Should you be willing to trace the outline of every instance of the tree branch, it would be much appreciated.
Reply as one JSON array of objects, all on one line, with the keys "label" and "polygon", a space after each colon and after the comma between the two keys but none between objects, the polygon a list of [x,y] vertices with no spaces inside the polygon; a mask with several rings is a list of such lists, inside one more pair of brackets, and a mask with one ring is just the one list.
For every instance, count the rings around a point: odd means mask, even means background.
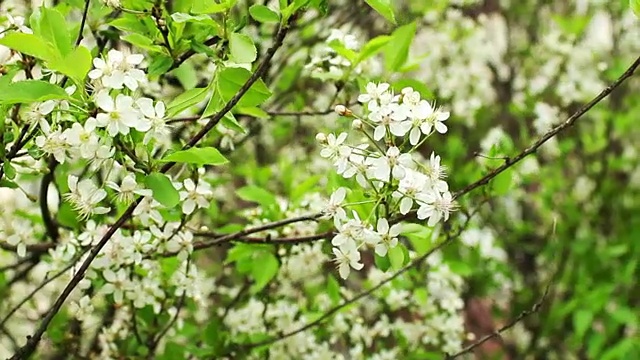
[{"label": "tree branch", "polygon": [[472,191],[477,188],[487,184],[491,180],[501,173],[505,171],[529,155],[535,152],[547,141],[570,127],[581,117],[597,104],[605,98],[624,82],[633,75],[640,64],[640,57],[638,57],[623,74],[589,102],[583,106],[562,123],[551,129],[534,143],[515,156],[507,159],[500,167],[496,168],[478,180],[468,185],[464,188],[456,192],[453,197],[458,198]]}]

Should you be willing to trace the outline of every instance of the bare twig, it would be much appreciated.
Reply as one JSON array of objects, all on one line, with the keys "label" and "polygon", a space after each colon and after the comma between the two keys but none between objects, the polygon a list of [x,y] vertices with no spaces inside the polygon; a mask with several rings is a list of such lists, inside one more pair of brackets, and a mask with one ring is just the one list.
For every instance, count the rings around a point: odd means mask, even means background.
[{"label": "bare twig", "polygon": [[[272,344],[303,332],[320,324],[331,317],[340,310],[372,294],[376,291],[408,271],[421,263],[434,253],[440,250],[452,242],[460,234],[461,229],[454,234],[448,234],[446,238],[424,254],[412,261],[403,268],[373,287],[356,295],[344,301],[340,304],[328,310],[321,316],[315,320],[304,325],[296,329],[265,340],[251,343],[237,345],[236,349],[243,352],[258,347]],[[460,228],[463,229],[470,219],[469,217],[465,224]],[[228,353],[221,357],[233,355],[234,354]]]},{"label": "bare twig", "polygon": [[575,122],[597,104],[605,98],[629,78],[632,76],[640,64],[640,57],[638,57],[622,75],[590,101],[583,106],[566,120],[550,130],[530,146],[522,151],[514,157],[506,158],[504,164],[496,168],[478,180],[468,185],[464,188],[455,193],[453,197],[457,198],[470,192],[477,188],[487,184],[491,180],[501,173],[508,169],[529,155],[535,152],[546,142],[573,125]]}]

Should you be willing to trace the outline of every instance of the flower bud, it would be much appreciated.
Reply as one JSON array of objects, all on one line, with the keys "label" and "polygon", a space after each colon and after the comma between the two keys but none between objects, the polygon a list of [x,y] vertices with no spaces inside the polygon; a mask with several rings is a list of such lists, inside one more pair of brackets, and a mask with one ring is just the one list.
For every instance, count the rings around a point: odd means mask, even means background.
[{"label": "flower bud", "polygon": [[363,128],[363,124],[361,120],[359,119],[354,119],[352,123],[352,128],[355,130],[361,130]]},{"label": "flower bud", "polygon": [[327,136],[323,133],[318,133],[315,138],[316,138],[317,141],[321,143],[326,143],[327,141]]},{"label": "flower bud", "polygon": [[337,105],[335,108],[335,112],[339,114],[341,116],[351,116],[352,114],[351,110],[350,110],[343,105]]}]

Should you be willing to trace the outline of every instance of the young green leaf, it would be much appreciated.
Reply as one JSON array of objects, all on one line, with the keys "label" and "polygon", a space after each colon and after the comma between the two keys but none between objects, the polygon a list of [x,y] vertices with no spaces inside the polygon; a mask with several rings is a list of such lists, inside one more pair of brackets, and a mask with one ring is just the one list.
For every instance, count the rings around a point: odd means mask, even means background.
[{"label": "young green leaf", "polygon": [[242,199],[246,201],[255,202],[266,208],[276,204],[276,199],[275,195],[264,189],[260,187],[254,185],[250,185],[241,188],[236,191],[237,195]]},{"label": "young green leaf", "polygon": [[66,99],[68,96],[62,88],[58,86],[45,81],[37,80],[26,80],[12,83],[0,87],[0,104],[30,103],[55,99]]},{"label": "young green leaf", "polygon": [[218,3],[208,0],[194,0],[191,10],[191,13],[196,14],[212,14],[216,13],[223,12],[229,9],[229,6],[227,2]]},{"label": "young green leaf", "polygon": [[60,205],[57,215],[57,220],[59,224],[69,228],[73,228],[76,229],[80,227],[80,224],[78,220],[80,216],[77,211],[73,209],[72,205],[68,201],[63,201]]},{"label": "young green leaf", "polygon": [[636,16],[636,17],[640,17],[640,0],[630,0],[630,6],[633,12]]},{"label": "young green leaf", "polygon": [[231,56],[234,61],[238,63],[251,63],[256,60],[257,56],[256,48],[251,39],[247,36],[243,34],[236,33],[232,33],[229,38],[229,44]]},{"label": "young green leaf", "polygon": [[69,28],[63,15],[55,9],[42,7],[41,10],[41,16],[39,24],[39,33],[35,34],[42,37],[54,47],[60,55],[61,58],[67,56],[73,49],[73,40],[69,31]]},{"label": "young green leaf", "polygon": [[[218,89],[224,101],[228,101],[238,93],[238,92],[250,77],[251,73],[247,70],[242,68],[226,68],[219,72],[218,81]],[[270,91],[261,79],[258,79],[245,94],[239,102],[238,107],[245,107],[258,106],[268,99],[271,95]]]},{"label": "young green leaf", "polygon": [[262,251],[252,260],[252,265],[251,274],[255,282],[250,289],[251,293],[255,294],[261,290],[277,275],[280,265],[275,255],[270,252]]},{"label": "young green leaf", "polygon": [[173,64],[173,58],[167,55],[163,54],[155,54],[155,56],[152,56],[150,63],[147,69],[148,75],[152,77],[161,75],[165,73],[170,69]]},{"label": "young green leaf", "polygon": [[406,63],[408,56],[411,43],[416,33],[417,25],[415,21],[406,25],[400,27],[395,30],[392,35],[392,38],[385,47],[385,68],[389,71],[397,71]]},{"label": "young green leaf", "polygon": [[404,250],[402,249],[403,245],[399,243],[396,247],[389,249],[388,254],[389,259],[392,269],[396,270],[396,271],[401,269],[403,267],[405,258],[404,257]]},{"label": "young green leaf", "polygon": [[186,91],[175,98],[168,104],[167,109],[167,117],[173,117],[179,113],[197,104],[205,99],[208,93],[208,88],[195,88]]},{"label": "young green leaf", "polygon": [[393,38],[387,35],[382,35],[374,38],[365,44],[362,48],[356,60],[356,63],[359,63],[373,56],[382,50],[387,43]]},{"label": "young green leaf", "polygon": [[145,177],[145,183],[146,187],[152,190],[153,198],[161,204],[168,208],[174,208],[180,201],[180,195],[173,185],[170,179],[166,175],[159,173],[151,173]]},{"label": "young green leaf", "polygon": [[3,38],[0,39],[0,44],[18,52],[35,57],[36,58],[47,61],[53,59],[55,52],[51,45],[38,36],[31,34],[27,34],[15,32],[7,33]]},{"label": "young green leaf", "polygon": [[370,6],[377,12],[390,22],[397,25],[392,5],[390,0],[364,0]]},{"label": "young green leaf", "polygon": [[92,57],[90,52],[85,46],[78,46],[78,47],[61,59],[57,58],[49,62],[49,66],[50,68],[68,76],[78,84],[84,84],[84,80],[87,74],[91,70],[92,64]]},{"label": "young green leaf", "polygon": [[185,150],[177,151],[166,156],[159,161],[164,162],[173,162],[195,164],[199,166],[204,165],[222,165],[228,163],[228,161],[216,148],[210,147],[194,148],[196,147]]},{"label": "young green leaf", "polygon": [[511,189],[513,176],[512,176],[511,171],[506,171],[499,175],[492,181],[494,190],[496,195],[501,196],[506,195],[509,191]]},{"label": "young green leaf", "polygon": [[153,40],[141,34],[135,33],[120,37],[120,39],[130,43],[135,46],[152,52],[161,53],[165,53],[165,48],[159,45],[156,45]]},{"label": "young green leaf", "polygon": [[258,4],[254,4],[249,8],[249,12],[252,18],[259,22],[264,23],[276,23],[280,21],[280,16],[276,12],[272,10],[267,6]]}]

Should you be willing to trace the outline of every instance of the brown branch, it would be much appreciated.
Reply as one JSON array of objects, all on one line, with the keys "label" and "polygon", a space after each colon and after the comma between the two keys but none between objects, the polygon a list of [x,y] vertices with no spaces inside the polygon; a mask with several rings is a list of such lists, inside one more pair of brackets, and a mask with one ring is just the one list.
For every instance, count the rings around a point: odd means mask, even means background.
[{"label": "brown branch", "polygon": [[[323,213],[318,213],[316,214],[306,215],[273,222],[259,226],[246,229],[230,234],[219,236],[209,241],[194,245],[194,250],[197,250],[214,246],[233,241],[239,241],[247,235],[280,227],[290,224],[305,221],[314,221],[322,217]],[[262,239],[258,241],[265,243],[273,243],[273,240],[277,240]],[[280,239],[283,242],[289,241]],[[315,238],[320,235],[314,235]],[[251,240],[247,240],[246,242],[251,242]]]},{"label": "brown branch", "polygon": [[[321,316],[315,320],[304,325],[294,330],[261,341],[250,343],[236,345],[236,348],[244,352],[252,349],[258,347],[272,344],[303,332],[320,324],[331,317],[340,310],[372,294],[376,291],[400,276],[406,272],[420,264],[434,253],[440,250],[455,240],[470,221],[470,216],[461,227],[454,233],[448,233],[446,239],[437,244],[427,252],[421,256],[415,259],[391,276],[368,290],[364,291],[353,297],[345,300],[340,304],[328,310]],[[234,355],[232,351],[223,355],[222,357]]]},{"label": "brown branch", "polygon": [[[36,254],[40,254],[46,252],[50,249],[55,247],[57,245],[53,243],[42,243],[38,244],[26,244],[26,251],[30,253]],[[17,246],[8,244],[8,243],[0,241],[0,249],[13,252],[17,252]]]},{"label": "brown branch", "polygon": [[198,250],[222,244],[230,241],[253,244],[277,244],[292,245],[311,242],[328,239],[332,237],[336,234],[334,231],[328,231],[323,233],[312,235],[275,238],[265,237],[240,237],[222,242],[218,240],[221,236],[213,233],[201,232],[193,234],[197,237],[205,237],[213,238],[213,240],[209,242],[196,242],[194,245],[194,249]]}]

